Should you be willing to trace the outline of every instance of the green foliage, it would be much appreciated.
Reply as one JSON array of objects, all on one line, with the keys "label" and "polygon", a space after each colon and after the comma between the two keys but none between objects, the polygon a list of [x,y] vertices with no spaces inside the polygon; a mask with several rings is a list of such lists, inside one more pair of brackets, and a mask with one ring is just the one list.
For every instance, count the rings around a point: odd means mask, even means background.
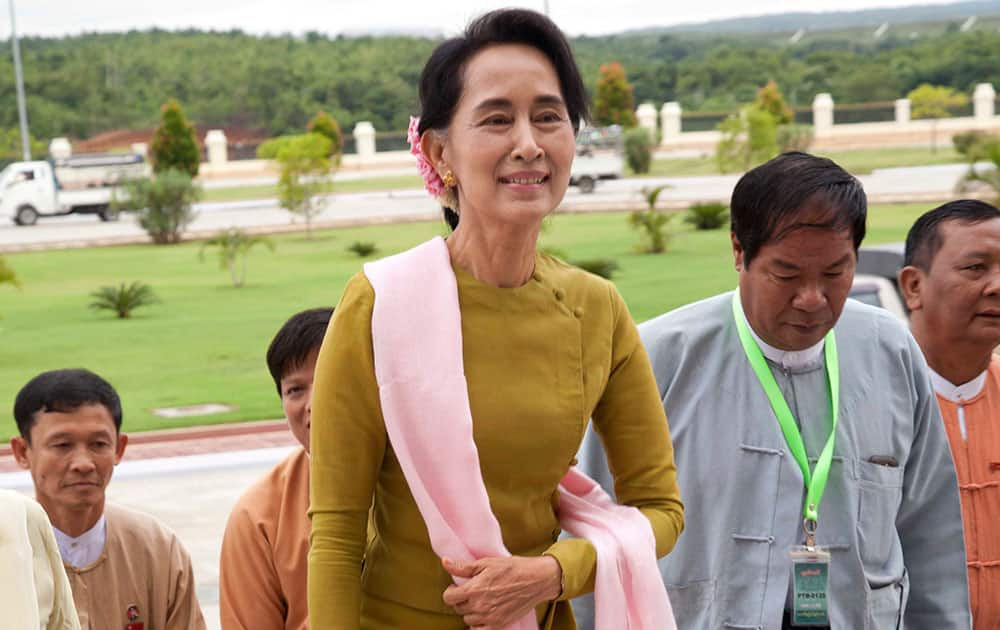
[{"label": "green foliage", "polygon": [[640,231],[642,241],[637,249],[643,253],[659,254],[665,251],[669,240],[669,235],[667,227],[674,215],[651,209],[644,211],[632,211],[629,216],[629,223],[632,228]]},{"label": "green foliage", "polygon": [[378,251],[376,244],[374,242],[356,241],[347,247],[347,251],[354,253],[360,258],[364,258],[372,255]]},{"label": "green foliage", "polygon": [[769,79],[767,84],[758,90],[756,99],[753,103],[757,108],[770,114],[774,119],[778,125],[785,125],[794,122],[794,114],[791,108],[787,104],[782,94],[775,81]]},{"label": "green foliage", "polygon": [[[0,167],[4,166],[10,163],[23,160],[22,144],[19,127],[10,127],[8,128],[0,128]],[[48,151],[45,143],[29,135],[29,148],[32,155],[32,159],[42,159]]]},{"label": "green foliage", "polygon": [[5,284],[10,284],[16,287],[20,287],[20,283],[14,271],[6,262],[4,258],[0,255],[0,285]]},{"label": "green foliage", "polygon": [[307,238],[312,238],[312,219],[323,211],[327,201],[324,195],[330,192],[332,185],[330,156],[332,143],[329,138],[319,133],[310,133],[280,137],[271,140],[258,147],[258,156],[264,159],[273,159],[279,164],[280,172],[278,184],[279,200],[281,206],[294,214],[302,216],[306,222]]},{"label": "green foliage", "polygon": [[153,170],[157,173],[173,170],[185,172],[194,178],[198,173],[200,165],[200,152],[194,126],[188,122],[180,105],[175,99],[171,99],[161,107],[161,123],[154,133],[150,148],[153,161]]},{"label": "green foliage", "polygon": [[729,220],[729,209],[728,205],[721,203],[699,203],[691,206],[684,220],[699,230],[715,230],[727,224]]},{"label": "green foliage", "polygon": [[993,146],[1000,145],[1000,136],[981,131],[975,130],[956,134],[951,138],[956,151],[971,163],[988,159]]},{"label": "green foliage", "polygon": [[635,128],[627,131],[624,135],[624,146],[626,161],[628,165],[635,174],[644,174],[649,172],[652,159],[653,141],[647,129],[643,128]]},{"label": "green foliage", "polygon": [[343,133],[337,121],[330,115],[324,111],[319,111],[307,125],[307,130],[312,133],[317,133],[329,139],[331,143],[330,152],[329,156],[338,164],[343,150]]},{"label": "green foliage", "polygon": [[250,251],[258,244],[266,246],[269,250],[274,251],[274,242],[265,236],[247,234],[244,230],[234,227],[223,231],[203,243],[199,251],[199,258],[203,260],[205,249],[209,247],[218,247],[220,269],[225,269],[229,271],[232,284],[236,288],[244,287],[247,270],[247,263]]},{"label": "green foliage", "polygon": [[637,122],[634,107],[633,88],[627,79],[623,66],[617,62],[600,66],[598,79],[596,84],[594,100],[594,113],[595,123],[600,126],[619,125],[628,128],[636,126]]},{"label": "green foliage", "polygon": [[936,152],[937,146],[937,123],[938,119],[951,116],[954,109],[964,106],[968,101],[968,97],[964,94],[956,92],[953,88],[925,83],[910,91],[907,97],[911,103],[911,114],[914,119],[931,119],[931,142],[932,152]]},{"label": "green foliage", "polygon": [[728,116],[718,127],[723,136],[716,148],[716,160],[721,172],[736,170],[747,170],[772,158],[779,153],[777,122],[771,114],[754,105],[743,107],[739,113]]},{"label": "green foliage", "polygon": [[776,139],[780,152],[795,151],[807,151],[813,142],[814,136],[814,128],[810,125],[796,124],[792,123],[780,125],[777,129]]},{"label": "green foliage", "polygon": [[202,192],[200,186],[196,185],[188,173],[177,170],[165,170],[151,177],[127,181],[124,186],[124,199],[116,198],[113,208],[135,212],[140,225],[149,235],[155,244],[173,244],[181,242],[183,233],[196,216],[191,205],[201,197]]},{"label": "green foliage", "polygon": [[978,188],[986,187],[992,190],[993,196],[992,203],[1000,207],[1000,142],[983,142],[982,147],[983,157],[991,163],[987,168],[978,170],[974,162],[969,164],[969,169],[957,186],[958,192],[963,193],[972,191]]},{"label": "green foliage", "polygon": [[108,310],[114,312],[119,319],[130,318],[133,311],[144,306],[152,305],[160,302],[150,286],[144,283],[136,281],[130,284],[122,283],[118,286],[103,286],[90,294],[93,299],[89,306],[93,310]]},{"label": "green foliage", "polygon": [[594,258],[590,259],[576,260],[571,262],[571,264],[584,270],[606,279],[610,280],[615,272],[621,268],[615,259],[607,258]]}]

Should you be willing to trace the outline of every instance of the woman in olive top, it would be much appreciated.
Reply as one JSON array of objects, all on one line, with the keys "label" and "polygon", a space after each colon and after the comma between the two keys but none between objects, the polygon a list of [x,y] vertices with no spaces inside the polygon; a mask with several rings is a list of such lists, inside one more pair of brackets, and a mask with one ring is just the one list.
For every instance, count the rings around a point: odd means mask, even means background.
[{"label": "woman in olive top", "polygon": [[[606,448],[619,503],[638,508],[650,523],[659,557],[671,550],[684,525],[667,422],[649,362],[623,300],[612,284],[537,251],[537,238],[544,218],[561,202],[568,186],[577,130],[586,112],[586,94],[567,42],[551,20],[528,10],[501,10],[479,17],[461,36],[442,43],[427,62],[420,81],[421,118],[413,134],[419,141],[418,161],[432,192],[439,193],[453,233],[446,239],[459,296],[465,373],[482,478],[505,545],[514,556],[464,564],[439,560],[386,433],[374,371],[371,327],[375,291],[363,272],[347,283],[317,362],[311,426],[312,533],[309,563],[309,623],[311,630],[501,628],[535,608],[542,628],[576,628],[568,600],[594,588],[595,549],[586,539],[559,539],[557,486],[569,468],[591,418]],[[373,509],[374,537],[367,545],[368,509]],[[453,577],[469,579],[463,587],[453,586]]]}]

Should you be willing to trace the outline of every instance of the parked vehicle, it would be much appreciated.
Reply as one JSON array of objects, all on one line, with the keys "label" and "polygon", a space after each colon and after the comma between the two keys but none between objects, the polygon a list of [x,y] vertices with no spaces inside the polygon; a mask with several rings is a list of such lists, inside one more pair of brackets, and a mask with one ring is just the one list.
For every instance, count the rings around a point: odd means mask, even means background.
[{"label": "parked vehicle", "polygon": [[570,185],[576,185],[582,193],[592,193],[597,182],[601,180],[621,178],[624,173],[625,162],[623,152],[621,129],[618,125],[605,128],[597,128],[587,127],[580,132],[577,138],[576,154],[571,169]]},{"label": "parked vehicle", "polygon": [[867,304],[884,308],[905,321],[909,318],[903,298],[898,286],[897,274],[902,265],[904,250],[902,242],[893,244],[862,247],[859,251],[858,262],[852,287],[849,296]]},{"label": "parked vehicle", "polygon": [[117,186],[128,178],[144,176],[148,173],[148,167],[143,156],[136,154],[83,154],[59,160],[20,162],[12,163],[0,172],[0,217],[8,217],[20,226],[34,225],[40,217],[73,214],[95,214],[103,221],[117,220],[118,212],[111,203],[116,195],[123,195]]}]

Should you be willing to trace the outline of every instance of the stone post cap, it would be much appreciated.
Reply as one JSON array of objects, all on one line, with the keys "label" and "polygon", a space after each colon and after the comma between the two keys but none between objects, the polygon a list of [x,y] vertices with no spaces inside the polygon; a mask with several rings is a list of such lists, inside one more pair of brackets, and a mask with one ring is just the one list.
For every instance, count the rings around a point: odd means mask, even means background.
[{"label": "stone post cap", "polygon": [[664,103],[661,109],[661,113],[676,114],[680,114],[682,110],[680,103],[675,101],[673,101]]},{"label": "stone post cap", "polygon": [[979,83],[974,90],[974,99],[983,99],[987,98],[992,99],[996,97],[996,92],[993,85],[990,83]]},{"label": "stone post cap", "polygon": [[141,155],[144,157],[146,157],[148,153],[148,147],[147,143],[143,142],[140,142],[131,144],[131,149],[134,155]]},{"label": "stone post cap", "polygon": [[223,130],[217,129],[212,129],[207,132],[205,138],[205,143],[225,143],[227,139],[225,135]]},{"label": "stone post cap", "polygon": [[638,106],[637,111],[637,116],[650,116],[648,115],[656,116],[656,109],[654,105],[648,102],[644,102]]},{"label": "stone post cap", "polygon": [[355,126],[353,132],[354,136],[367,135],[374,135],[375,131],[374,127],[372,123],[368,121],[359,121]]},{"label": "stone post cap", "polygon": [[906,106],[910,104],[910,99],[906,98],[899,98],[901,99],[896,99],[894,102],[897,107],[902,106]]},{"label": "stone post cap", "polygon": [[814,108],[819,107],[833,107],[834,103],[831,93],[819,93],[814,97],[813,106]]},{"label": "stone post cap", "polygon": [[65,159],[71,157],[72,153],[72,147],[70,141],[65,137],[57,137],[52,139],[49,145],[49,154],[54,159]]}]

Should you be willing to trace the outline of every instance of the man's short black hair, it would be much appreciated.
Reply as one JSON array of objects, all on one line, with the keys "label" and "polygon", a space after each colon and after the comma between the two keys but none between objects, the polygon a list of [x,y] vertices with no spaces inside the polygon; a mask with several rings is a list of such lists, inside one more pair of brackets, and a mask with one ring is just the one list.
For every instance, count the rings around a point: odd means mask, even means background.
[{"label": "man's short black hair", "polygon": [[931,210],[919,217],[910,229],[906,240],[903,266],[915,266],[926,272],[930,270],[934,258],[944,243],[938,227],[943,223],[956,220],[970,225],[993,219],[1000,218],[1000,210],[985,202],[969,199],[963,199],[946,203]]},{"label": "man's short black hair", "polygon": [[[787,152],[747,172],[736,185],[731,199],[731,229],[743,249],[744,265],[748,266],[763,245],[780,239],[795,229],[809,227],[836,230],[850,230],[856,252],[866,233],[867,200],[861,182],[831,160],[800,152]],[[798,221],[797,216],[801,213],[808,213],[809,221]]]},{"label": "man's short black hair", "polygon": [[281,327],[269,345],[266,356],[268,367],[279,394],[281,397],[281,379],[290,372],[296,369],[304,363],[311,352],[320,347],[333,313],[333,308],[326,307],[306,310],[295,314]]},{"label": "man's short black hair", "polygon": [[15,400],[13,413],[21,437],[30,443],[30,432],[36,421],[36,414],[40,412],[69,413],[85,405],[98,404],[106,408],[114,421],[116,433],[120,432],[122,420],[122,411],[120,398],[109,382],[87,369],[62,369],[41,373],[30,380],[18,393]]}]

